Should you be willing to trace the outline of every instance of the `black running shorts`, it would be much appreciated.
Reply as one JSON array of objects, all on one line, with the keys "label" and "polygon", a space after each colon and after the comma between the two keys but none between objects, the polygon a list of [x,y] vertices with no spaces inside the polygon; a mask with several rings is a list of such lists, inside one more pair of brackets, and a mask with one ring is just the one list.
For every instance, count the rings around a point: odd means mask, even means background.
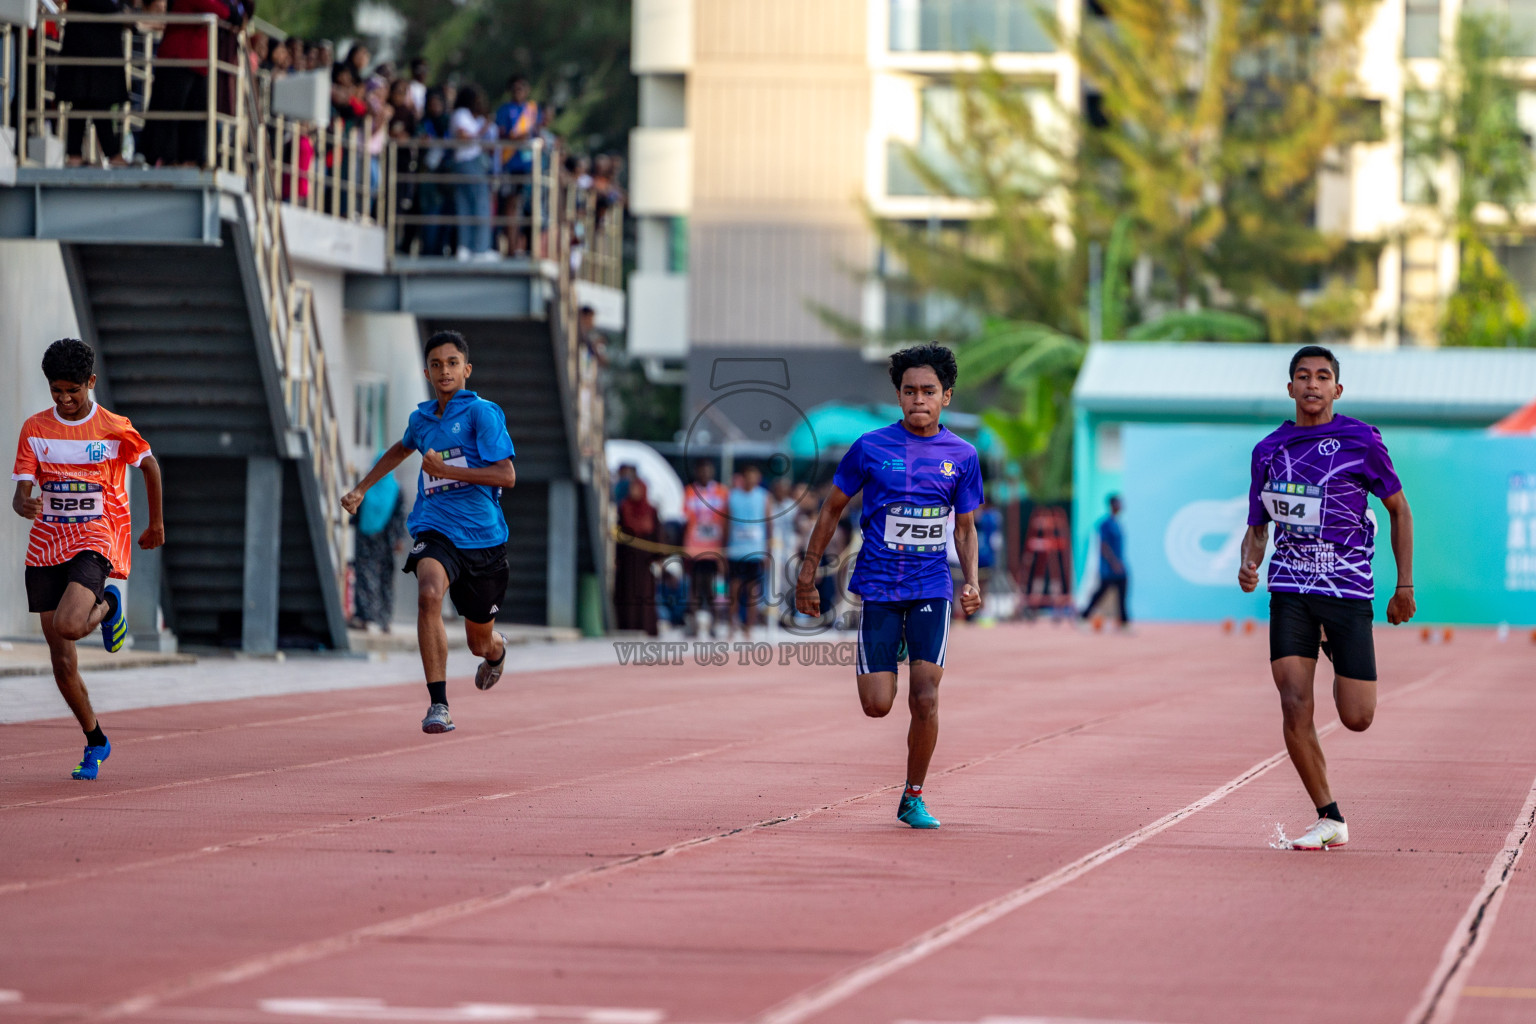
[{"label": "black running shorts", "polygon": [[416,536],[402,571],[413,574],[420,559],[431,558],[442,564],[450,580],[449,595],[459,615],[470,622],[485,623],[492,622],[506,593],[509,576],[509,567],[504,546],[478,549],[460,549],[438,531],[425,530]]},{"label": "black running shorts", "polygon": [[25,583],[30,613],[52,612],[56,610],[70,582],[78,582],[92,592],[98,603],[101,599],[112,565],[104,555],[92,550],[79,553],[66,562],[57,565],[40,567],[30,566],[25,568]]},{"label": "black running shorts", "polygon": [[1332,660],[1337,676],[1365,681],[1377,680],[1372,628],[1373,604],[1369,599],[1342,598],[1325,595],[1272,592],[1270,596],[1270,654],[1272,662],[1288,655],[1316,659],[1320,648]]}]

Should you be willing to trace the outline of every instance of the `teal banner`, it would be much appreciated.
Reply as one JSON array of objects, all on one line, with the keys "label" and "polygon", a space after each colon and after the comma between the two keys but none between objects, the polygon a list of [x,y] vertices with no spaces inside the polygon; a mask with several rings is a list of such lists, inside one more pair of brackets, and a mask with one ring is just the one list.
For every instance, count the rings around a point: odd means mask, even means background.
[{"label": "teal banner", "polygon": [[[1495,437],[1480,431],[1386,428],[1383,434],[1414,515],[1417,622],[1536,625],[1536,438]],[[1243,595],[1236,583],[1240,541],[1246,528],[1249,465],[1252,448],[1269,430],[1250,426],[1133,424],[1124,425],[1123,515],[1133,616],[1150,620],[1197,621],[1267,617],[1267,592]],[[1376,617],[1384,621],[1387,597],[1397,581],[1387,513],[1373,497],[1370,504],[1380,526],[1373,565],[1377,585]]]}]

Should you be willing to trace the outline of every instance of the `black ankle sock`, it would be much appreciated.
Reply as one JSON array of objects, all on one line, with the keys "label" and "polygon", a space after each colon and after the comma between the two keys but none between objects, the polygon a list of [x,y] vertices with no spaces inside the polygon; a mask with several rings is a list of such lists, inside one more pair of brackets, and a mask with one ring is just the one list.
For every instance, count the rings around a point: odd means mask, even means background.
[{"label": "black ankle sock", "polygon": [[446,681],[440,681],[436,682],[429,682],[426,684],[429,691],[431,703],[447,705],[446,692]]},{"label": "black ankle sock", "polygon": [[102,600],[109,605],[109,609],[106,617],[110,618],[116,615],[118,611],[118,600],[115,594],[110,591],[103,591]]},{"label": "black ankle sock", "polygon": [[86,741],[88,745],[100,747],[106,745],[106,737],[100,726],[99,720],[92,729],[85,731]]},{"label": "black ankle sock", "polygon": [[504,662],[507,652],[507,645],[503,640],[503,648],[502,655],[494,661],[487,659],[487,663],[494,667],[500,665]]},{"label": "black ankle sock", "polygon": [[1345,821],[1339,809],[1337,802],[1333,802],[1325,806],[1318,808],[1317,811],[1319,818],[1327,818],[1342,823]]}]

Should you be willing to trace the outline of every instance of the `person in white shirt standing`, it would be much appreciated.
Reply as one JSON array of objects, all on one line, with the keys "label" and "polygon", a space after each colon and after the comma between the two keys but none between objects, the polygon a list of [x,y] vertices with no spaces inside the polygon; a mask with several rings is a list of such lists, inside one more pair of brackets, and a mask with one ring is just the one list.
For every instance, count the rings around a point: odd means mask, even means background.
[{"label": "person in white shirt standing", "polygon": [[477,88],[467,85],[459,89],[450,123],[450,135],[461,143],[454,148],[452,173],[458,177],[455,184],[456,214],[473,220],[460,221],[457,257],[460,261],[497,259],[497,254],[491,250],[492,230],[491,226],[490,163],[487,148],[480,144],[494,128],[487,124],[485,99]]}]

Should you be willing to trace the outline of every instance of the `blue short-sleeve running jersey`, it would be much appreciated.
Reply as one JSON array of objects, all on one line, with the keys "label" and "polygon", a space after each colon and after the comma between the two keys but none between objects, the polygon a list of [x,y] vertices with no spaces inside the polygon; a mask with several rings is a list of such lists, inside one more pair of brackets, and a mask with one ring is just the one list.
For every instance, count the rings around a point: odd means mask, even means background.
[{"label": "blue short-sleeve running jersey", "polygon": [[[481,468],[515,456],[501,407],[464,389],[452,396],[439,419],[436,399],[421,403],[412,414],[401,442],[405,448],[420,452],[436,450],[450,466]],[[477,549],[505,545],[509,530],[499,502],[501,488],[434,477],[423,471],[419,475],[416,501],[407,523],[412,537],[427,529],[441,533],[462,549]]]},{"label": "blue short-sleeve running jersey", "polygon": [[842,459],[832,483],[846,495],[863,492],[861,524],[863,542],[849,589],[870,601],[903,601],[930,598],[951,599],[953,588],[946,553],[950,516],[974,511],[984,499],[977,449],[941,425],[939,432],[930,438],[914,434],[899,422],[862,435]]}]

